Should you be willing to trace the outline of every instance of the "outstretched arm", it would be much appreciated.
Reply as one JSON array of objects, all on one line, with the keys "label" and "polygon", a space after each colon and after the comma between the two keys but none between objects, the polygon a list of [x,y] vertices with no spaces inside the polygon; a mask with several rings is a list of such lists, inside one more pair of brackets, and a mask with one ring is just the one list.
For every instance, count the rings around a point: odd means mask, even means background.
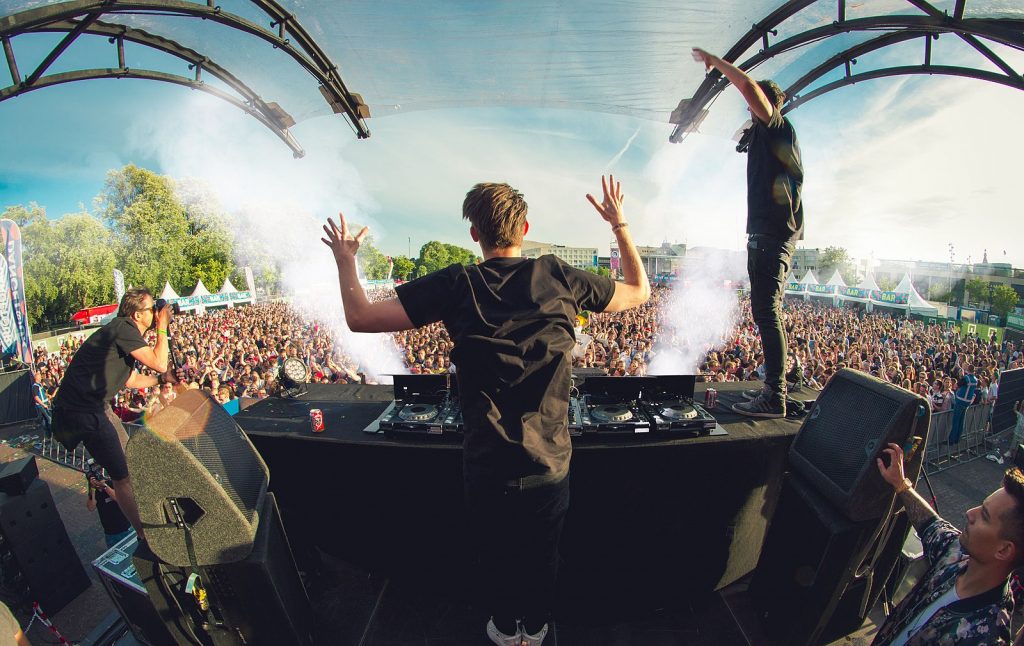
[{"label": "outstretched arm", "polygon": [[723,74],[741,93],[754,115],[763,123],[769,124],[773,113],[773,106],[754,79],[739,68],[700,48],[693,48],[693,55],[695,59],[703,63],[707,69],[714,68]]},{"label": "outstretched arm", "polygon": [[616,282],[613,297],[604,311],[619,311],[642,305],[650,296],[650,284],[644,267],[630,233],[622,208],[624,197],[620,183],[615,181],[614,176],[602,177],[603,200],[600,204],[591,194],[587,194],[587,198],[604,220],[611,224],[620,252],[624,282]]},{"label": "outstretched arm", "polygon": [[351,235],[343,215],[339,213],[340,228],[332,219],[328,219],[328,224],[323,227],[327,237],[321,239],[332,251],[337,265],[342,300],[346,321],[353,332],[374,332],[397,331],[415,328],[397,297],[376,303],[370,303],[357,277],[356,262],[356,254],[362,241],[368,233],[368,227],[364,227],[356,236]]}]

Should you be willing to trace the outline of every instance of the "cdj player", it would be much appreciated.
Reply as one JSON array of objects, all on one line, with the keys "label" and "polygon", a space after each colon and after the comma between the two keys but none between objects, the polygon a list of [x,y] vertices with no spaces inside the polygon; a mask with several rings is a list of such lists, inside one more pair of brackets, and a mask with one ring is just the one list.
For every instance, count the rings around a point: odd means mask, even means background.
[{"label": "cdj player", "polygon": [[685,436],[695,436],[709,435],[716,431],[717,423],[715,418],[693,400],[696,378],[692,375],[666,375],[649,377],[654,380],[653,387],[646,391],[641,406],[658,431],[666,431]]},{"label": "cdj player", "polygon": [[644,389],[654,384],[653,380],[647,377],[601,377],[588,377],[580,389],[582,396],[577,402],[579,417],[579,434],[624,435],[631,435],[650,432],[652,425],[639,404]]},{"label": "cdj player", "polygon": [[[438,435],[463,431],[462,417],[457,395],[453,397],[449,385],[449,374],[437,375],[394,375],[394,394],[395,400],[384,412],[378,420],[379,429],[387,434],[406,435]],[[452,381],[454,386],[454,375]]]}]

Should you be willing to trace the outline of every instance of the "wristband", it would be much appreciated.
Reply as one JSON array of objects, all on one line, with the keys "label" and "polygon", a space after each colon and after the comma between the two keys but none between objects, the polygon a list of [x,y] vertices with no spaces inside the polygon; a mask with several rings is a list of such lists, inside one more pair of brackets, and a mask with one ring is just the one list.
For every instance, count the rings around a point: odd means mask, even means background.
[{"label": "wristband", "polygon": [[895,494],[899,495],[913,488],[913,484],[908,478],[904,478],[901,485],[895,489]]},{"label": "wristband", "polygon": [[629,226],[628,222],[621,222],[612,226],[611,229],[614,233],[615,232],[621,229]]},{"label": "wristband", "polygon": [[167,336],[168,334],[168,330],[166,329],[157,329],[158,336],[159,335]]}]

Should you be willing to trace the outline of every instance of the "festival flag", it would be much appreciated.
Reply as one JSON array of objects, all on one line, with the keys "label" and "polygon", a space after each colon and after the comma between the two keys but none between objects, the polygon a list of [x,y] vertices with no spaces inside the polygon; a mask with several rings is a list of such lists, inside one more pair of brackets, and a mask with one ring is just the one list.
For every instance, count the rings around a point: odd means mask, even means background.
[{"label": "festival flag", "polygon": [[3,219],[0,223],[0,232],[3,254],[0,258],[0,345],[3,351],[13,354],[26,364],[32,365],[32,353],[31,334],[25,296],[20,229],[13,220]]},{"label": "festival flag", "polygon": [[255,290],[253,273],[251,267],[247,266],[243,268],[247,288],[249,291],[251,296],[255,298]]},{"label": "festival flag", "polygon": [[125,281],[122,272],[115,268],[113,271],[115,294],[115,301],[119,305],[125,293]]}]

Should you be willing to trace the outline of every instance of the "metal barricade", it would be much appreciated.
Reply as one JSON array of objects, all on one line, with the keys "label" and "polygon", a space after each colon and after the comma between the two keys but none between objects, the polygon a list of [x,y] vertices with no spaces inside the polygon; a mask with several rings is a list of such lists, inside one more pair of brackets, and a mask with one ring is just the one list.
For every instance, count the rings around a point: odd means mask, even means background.
[{"label": "metal barricade", "polygon": [[[65,466],[82,471],[86,470],[87,463],[90,457],[83,444],[79,444],[72,452],[67,449],[49,433],[40,428],[38,433],[39,439],[33,443],[30,439],[21,447],[41,457]],[[141,427],[142,423],[124,423],[123,426],[129,438]]]},{"label": "metal barricade", "polygon": [[970,406],[964,413],[963,429],[958,442],[952,445],[948,442],[952,433],[954,415],[952,410],[932,414],[928,441],[925,454],[925,469],[930,474],[984,456],[992,447],[988,432],[988,425],[992,404],[987,403]]}]

